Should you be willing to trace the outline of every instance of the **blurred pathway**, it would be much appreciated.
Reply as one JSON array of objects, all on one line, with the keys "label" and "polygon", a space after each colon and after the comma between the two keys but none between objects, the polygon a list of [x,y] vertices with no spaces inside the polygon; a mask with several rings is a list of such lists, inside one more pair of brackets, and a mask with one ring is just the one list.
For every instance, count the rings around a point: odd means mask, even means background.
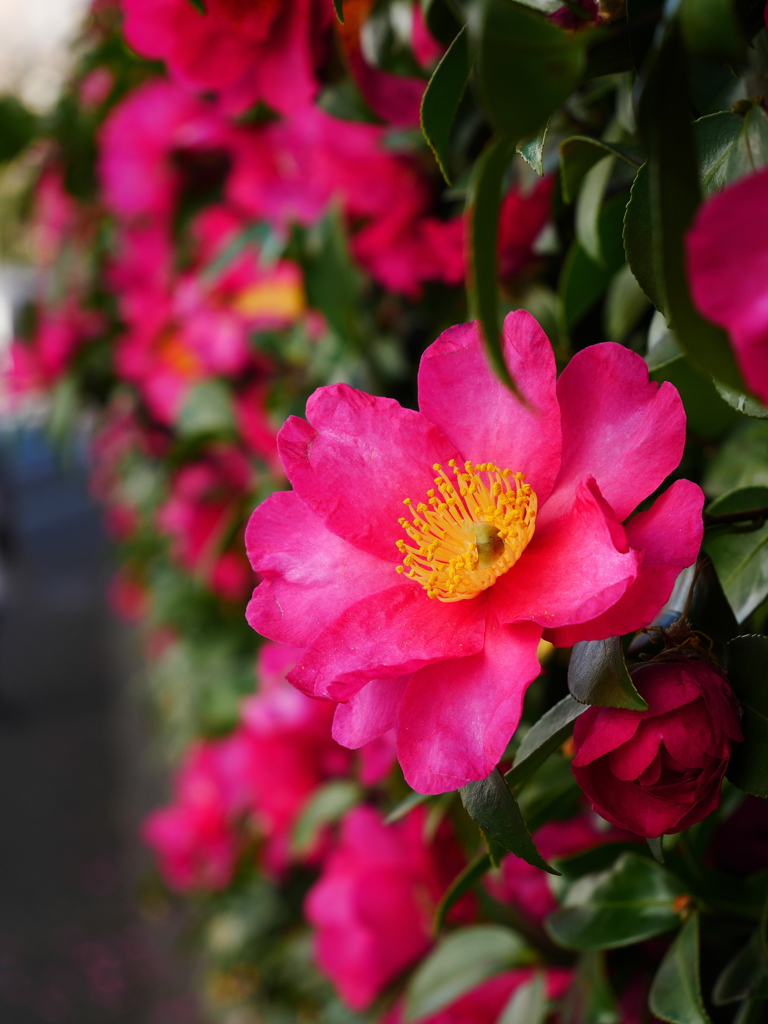
[{"label": "blurred pathway", "polygon": [[185,992],[184,968],[169,936],[141,921],[135,892],[145,858],[135,837],[148,773],[141,752],[140,716],[125,687],[133,670],[129,637],[110,619],[105,600],[109,555],[96,508],[88,501],[81,473],[61,473],[38,435],[29,433],[2,446],[2,472],[9,487],[16,548],[10,571],[7,606],[0,613],[0,1023],[13,1024],[198,1024],[193,1001]]}]

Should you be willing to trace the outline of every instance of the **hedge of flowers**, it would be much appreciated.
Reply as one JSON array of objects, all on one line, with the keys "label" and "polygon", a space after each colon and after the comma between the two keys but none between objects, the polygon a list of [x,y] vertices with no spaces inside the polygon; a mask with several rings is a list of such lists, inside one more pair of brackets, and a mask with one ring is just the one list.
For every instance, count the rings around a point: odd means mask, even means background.
[{"label": "hedge of flowers", "polygon": [[36,119],[9,99],[0,115],[34,177],[29,224],[40,280],[5,378],[18,406],[43,397],[55,438],[89,423],[93,486],[120,558],[111,601],[143,636],[159,727],[172,769],[171,793],[142,829],[167,895],[191,907],[208,1014],[224,1022],[495,1024],[756,1023],[768,1015],[768,416],[768,45],[763,6],[750,0],[566,0],[123,0],[95,0],[69,88],[52,114]]}]

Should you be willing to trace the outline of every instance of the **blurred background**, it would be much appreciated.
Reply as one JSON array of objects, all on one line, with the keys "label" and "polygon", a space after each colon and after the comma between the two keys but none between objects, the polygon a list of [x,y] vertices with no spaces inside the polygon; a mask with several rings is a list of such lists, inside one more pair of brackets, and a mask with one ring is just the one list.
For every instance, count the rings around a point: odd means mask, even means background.
[{"label": "blurred background", "polygon": [[[35,408],[11,412],[4,401],[0,432],[0,865],[0,1020],[5,1024],[155,1022],[159,1024],[196,1024],[200,1019],[192,990],[193,958],[180,950],[178,940],[183,921],[160,900],[137,900],[150,858],[138,838],[141,819],[161,798],[164,778],[158,757],[153,760],[136,638],[108,609],[107,592],[114,561],[99,512],[88,492],[85,446],[52,447]],[[54,109],[77,54],[75,43],[88,5],[84,0],[28,0],[0,4],[0,94],[17,95],[27,109],[43,117]],[[21,219],[31,163],[24,160],[0,166],[0,347],[4,364],[19,316],[34,287],[29,247]]]}]

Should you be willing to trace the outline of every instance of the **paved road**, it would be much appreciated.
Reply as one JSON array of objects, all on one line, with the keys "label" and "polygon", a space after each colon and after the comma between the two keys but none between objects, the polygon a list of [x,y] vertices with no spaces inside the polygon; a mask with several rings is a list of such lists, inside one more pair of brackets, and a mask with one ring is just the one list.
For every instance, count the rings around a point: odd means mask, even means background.
[{"label": "paved road", "polygon": [[129,637],[111,619],[104,600],[110,557],[94,506],[88,500],[81,473],[62,473],[38,435],[31,433],[0,447],[11,500],[16,549],[11,568],[8,603],[0,622],[0,1024],[197,1024],[198,1018],[185,979],[188,969],[168,937],[176,925],[150,926],[138,911],[137,883],[146,862],[135,838],[136,823],[147,801],[147,779],[154,775],[142,752],[141,714],[127,681],[136,668]]}]

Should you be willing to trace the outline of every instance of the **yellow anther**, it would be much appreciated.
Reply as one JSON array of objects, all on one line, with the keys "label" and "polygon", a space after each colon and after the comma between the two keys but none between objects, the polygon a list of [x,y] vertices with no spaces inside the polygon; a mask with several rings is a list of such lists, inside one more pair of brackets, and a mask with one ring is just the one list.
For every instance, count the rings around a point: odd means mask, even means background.
[{"label": "yellow anther", "polygon": [[[492,462],[479,463],[465,462],[463,473],[452,459],[447,465],[457,479],[454,487],[438,463],[433,468],[439,475],[433,480],[443,501],[437,499],[434,488],[426,492],[430,503],[419,502],[415,509],[425,519],[399,520],[414,546],[400,540],[396,542],[409,578],[417,580],[425,589],[429,598],[445,601],[454,601],[472,598],[488,588],[513,566],[524,550],[534,533],[537,502],[535,492],[524,481],[523,474],[500,468]],[[411,499],[405,499],[405,504],[411,506]]]}]

